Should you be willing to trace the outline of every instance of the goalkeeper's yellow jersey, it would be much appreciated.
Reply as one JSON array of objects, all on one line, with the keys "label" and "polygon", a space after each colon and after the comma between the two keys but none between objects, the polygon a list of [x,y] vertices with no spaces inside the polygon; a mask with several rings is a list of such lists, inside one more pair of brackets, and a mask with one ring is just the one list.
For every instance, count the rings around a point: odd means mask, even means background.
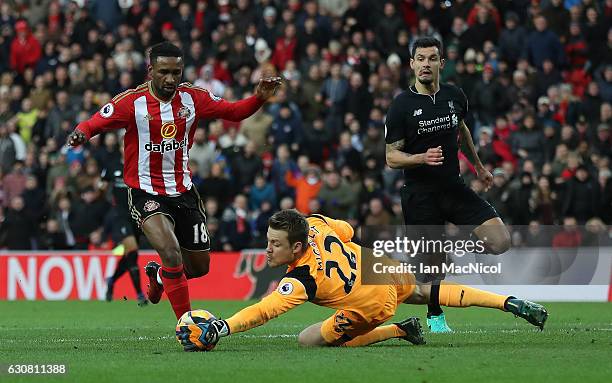
[{"label": "goalkeeper's yellow jersey", "polygon": [[277,289],[257,303],[242,310],[227,320],[231,333],[244,331],[263,324],[269,320],[305,302],[310,301],[315,304],[331,308],[355,311],[364,319],[380,314],[381,307],[388,299],[389,285],[361,285],[361,247],[351,241],[354,234],[353,228],[349,223],[320,215],[313,215],[306,218],[309,225],[309,246],[303,256],[288,266],[287,274],[280,281]]}]

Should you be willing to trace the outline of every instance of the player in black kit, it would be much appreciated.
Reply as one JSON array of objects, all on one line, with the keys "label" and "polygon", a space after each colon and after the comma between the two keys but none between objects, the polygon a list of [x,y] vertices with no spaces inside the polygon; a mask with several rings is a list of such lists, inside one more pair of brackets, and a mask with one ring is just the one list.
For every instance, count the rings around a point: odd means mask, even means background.
[{"label": "player in black kit", "polygon": [[[470,189],[459,175],[458,144],[458,135],[464,152],[476,169],[478,178],[488,187],[492,184],[492,175],[482,164],[476,152],[470,132],[464,121],[468,106],[467,98],[461,89],[453,85],[439,83],[440,70],[444,67],[441,42],[434,38],[427,37],[416,40],[412,48],[410,65],[416,76],[415,84],[398,95],[391,104],[386,119],[386,161],[391,168],[404,169],[405,183],[401,191],[402,208],[405,224],[412,227],[441,226],[448,222],[472,227],[474,235],[483,242],[488,253],[501,254],[510,248],[510,235],[495,209]],[[432,332],[451,332],[438,302],[428,304],[427,322]],[[439,280],[433,280],[432,290],[439,289]]]},{"label": "player in black kit", "polygon": [[113,292],[114,284],[125,272],[129,273],[132,283],[137,294],[139,306],[143,306],[148,303],[142,292],[140,278],[140,271],[137,263],[138,253],[138,243],[137,239],[139,230],[135,222],[130,216],[128,204],[128,188],[123,179],[123,143],[120,142],[121,161],[111,162],[106,165],[101,174],[103,184],[101,189],[106,190],[112,186],[113,207],[107,218],[107,232],[110,231],[112,237],[113,243],[120,244],[119,248],[123,247],[123,254],[116,267],[114,274],[107,279],[107,283],[106,300],[110,302],[113,298]]}]

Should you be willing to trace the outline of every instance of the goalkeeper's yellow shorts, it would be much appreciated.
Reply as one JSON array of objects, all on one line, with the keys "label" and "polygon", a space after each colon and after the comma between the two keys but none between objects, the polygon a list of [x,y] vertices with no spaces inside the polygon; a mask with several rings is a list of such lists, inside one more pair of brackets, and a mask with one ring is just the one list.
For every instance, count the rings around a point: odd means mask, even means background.
[{"label": "goalkeeper's yellow shorts", "polygon": [[[378,306],[380,310],[369,312],[365,312],[355,309],[342,309],[337,311],[322,323],[321,334],[323,338],[328,344],[339,345],[359,336],[369,332],[394,316],[397,306],[411,296],[415,288],[414,282],[408,284],[388,285],[376,286],[381,289],[387,289],[386,296],[387,298],[383,306]],[[415,276],[410,275],[413,281]]]}]

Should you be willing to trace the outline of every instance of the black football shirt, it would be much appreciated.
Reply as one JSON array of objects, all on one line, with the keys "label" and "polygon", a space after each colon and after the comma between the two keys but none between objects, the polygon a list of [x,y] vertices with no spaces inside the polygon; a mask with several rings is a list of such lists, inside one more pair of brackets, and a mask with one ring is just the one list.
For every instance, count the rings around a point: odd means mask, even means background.
[{"label": "black football shirt", "polygon": [[425,153],[429,148],[442,147],[444,160],[442,165],[436,166],[423,165],[409,169],[404,169],[405,181],[406,185],[412,189],[425,190],[437,189],[445,185],[455,184],[462,181],[459,175],[458,148],[458,132],[459,122],[464,118],[468,109],[468,102],[463,90],[453,85],[441,83],[439,91],[432,95],[421,94],[412,86],[395,97],[389,108],[385,123],[385,140],[388,145],[403,139],[405,143],[402,151],[411,154]]}]

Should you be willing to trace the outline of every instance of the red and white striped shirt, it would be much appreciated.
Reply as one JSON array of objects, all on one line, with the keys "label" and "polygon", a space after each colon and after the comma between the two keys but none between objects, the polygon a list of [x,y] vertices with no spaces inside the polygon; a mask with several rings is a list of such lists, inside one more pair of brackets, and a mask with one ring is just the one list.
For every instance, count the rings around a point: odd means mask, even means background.
[{"label": "red and white striped shirt", "polygon": [[233,121],[240,121],[252,115],[263,105],[264,101],[254,96],[233,103],[222,99],[201,88],[185,83],[179,85],[173,98],[167,102],[162,101],[153,94],[150,81],[132,89],[128,90],[116,96],[88,120],[79,124],[77,128],[89,138],[104,131],[125,128],[124,145],[125,154],[124,167],[124,179],[127,186],[156,195],[177,196],[191,189],[192,184],[188,153],[191,147],[198,119],[211,119],[220,118]]}]

